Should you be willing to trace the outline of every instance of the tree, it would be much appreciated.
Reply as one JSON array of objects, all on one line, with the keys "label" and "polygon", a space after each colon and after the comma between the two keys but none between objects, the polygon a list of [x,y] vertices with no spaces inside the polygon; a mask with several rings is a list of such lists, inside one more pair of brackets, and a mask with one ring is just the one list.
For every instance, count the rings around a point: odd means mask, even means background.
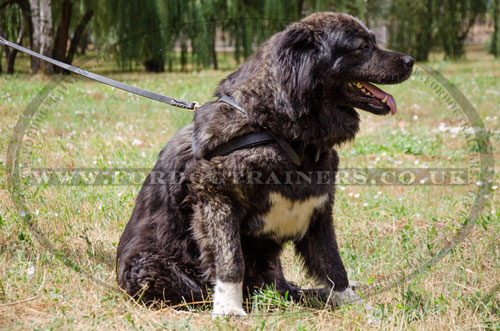
[{"label": "tree", "polygon": [[[26,35],[26,31],[31,31],[30,12],[29,4],[27,0],[7,0],[0,4],[0,34],[8,39],[13,41],[18,44],[22,44],[23,39]],[[7,66],[7,73],[10,74],[14,73],[15,62],[18,51],[5,46],[3,50],[5,54]]]},{"label": "tree", "polygon": [[457,59],[463,57],[465,53],[465,40],[470,29],[481,15],[485,14],[487,9],[488,0],[443,0],[442,4],[439,9],[439,36],[446,57],[452,59]]},{"label": "tree", "polygon": [[500,57],[500,0],[493,0],[492,3],[491,9],[492,13],[492,18],[494,26],[494,30],[491,41],[489,50],[491,54],[492,54],[496,57]]},{"label": "tree", "polygon": [[435,39],[437,19],[437,0],[414,1],[414,2],[406,0],[392,0],[389,12],[389,25],[388,29],[389,35],[389,47],[396,50],[412,55],[418,61],[427,61],[430,52],[432,48],[436,43]]},{"label": "tree", "polygon": [[101,7],[108,16],[108,20],[100,20],[100,27],[99,31],[102,33],[104,29],[107,34],[113,34],[117,40],[119,53],[117,58],[121,68],[131,70],[139,63],[143,64],[147,71],[156,72],[160,72],[164,71],[165,59],[165,42],[159,16],[158,1],[154,0],[140,1],[142,0],[114,1],[109,0],[100,2]]},{"label": "tree", "polygon": [[[70,64],[73,62],[74,56],[81,41],[81,39],[90,21],[94,15],[94,8],[97,4],[93,1],[78,1],[64,0],[62,1],[54,1],[54,12],[60,12],[57,18],[58,22],[55,37],[53,51],[53,58],[60,61]],[[55,72],[60,72],[62,69],[55,68]],[[69,38],[72,33],[71,39]]]},{"label": "tree", "polygon": [[320,10],[329,10],[342,7],[344,11],[352,12],[353,14],[371,11],[377,13],[376,4],[388,0],[356,0],[354,4],[347,0],[305,0],[299,1],[277,0],[151,0],[145,1],[133,0],[122,2],[111,0],[102,0],[100,4],[99,12],[94,21],[93,29],[96,45],[102,45],[117,42],[117,59],[123,69],[132,69],[138,64],[144,64],[147,71],[162,71],[166,63],[169,70],[173,70],[174,64],[180,64],[181,70],[187,70],[189,63],[193,69],[211,67],[215,69],[219,67],[215,42],[223,42],[234,47],[234,55],[238,62],[252,55],[256,46],[273,34],[304,15]]},{"label": "tree", "polygon": [[[53,26],[52,17],[52,0],[29,0],[31,9],[31,20],[33,28],[32,41],[33,39],[32,49],[37,52],[49,57],[52,56],[52,48],[53,44],[52,33]],[[41,70],[45,74],[51,74],[53,71],[53,66],[46,62],[32,57],[31,64],[31,70],[32,74],[35,74]]]},{"label": "tree", "polygon": [[[2,35],[18,44],[21,44],[25,33],[26,24],[25,23],[25,18],[20,7],[19,7],[17,3],[13,3],[9,7],[7,1],[0,7],[4,7],[2,11],[2,15],[0,25],[0,35]],[[7,73],[10,74],[14,73],[14,67],[15,61],[18,51],[7,46],[4,46],[4,51],[6,59],[7,67]]]},{"label": "tree", "polygon": [[485,14],[487,7],[488,0],[426,0],[422,1],[392,0],[389,15],[389,47],[412,55],[419,61],[426,61],[432,47],[439,47],[443,49],[447,58],[456,59],[462,57],[465,52],[465,41],[469,31],[479,17]]}]

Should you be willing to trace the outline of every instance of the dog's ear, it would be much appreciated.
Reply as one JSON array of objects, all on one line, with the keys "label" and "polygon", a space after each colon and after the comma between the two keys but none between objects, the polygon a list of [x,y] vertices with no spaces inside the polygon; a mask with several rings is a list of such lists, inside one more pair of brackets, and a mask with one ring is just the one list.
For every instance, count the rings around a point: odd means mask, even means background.
[{"label": "dog's ear", "polygon": [[278,84],[278,89],[275,98],[275,107],[278,112],[286,113],[290,118],[295,119],[307,113],[313,104],[314,92],[319,82],[319,78],[316,72],[317,69],[318,55],[321,45],[319,39],[311,28],[298,24],[294,24],[282,32],[275,45],[273,51],[274,72],[275,78]]}]

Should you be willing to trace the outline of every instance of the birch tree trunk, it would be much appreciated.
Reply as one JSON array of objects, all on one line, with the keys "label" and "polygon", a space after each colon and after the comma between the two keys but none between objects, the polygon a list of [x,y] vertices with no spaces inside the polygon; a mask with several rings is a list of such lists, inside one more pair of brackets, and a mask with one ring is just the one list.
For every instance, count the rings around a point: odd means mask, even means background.
[{"label": "birch tree trunk", "polygon": [[[52,32],[53,21],[52,20],[52,0],[40,0],[40,12],[41,30],[40,53],[46,56],[52,56],[53,41]],[[43,73],[48,75],[53,73],[53,66],[47,62],[43,61],[40,67]]]},{"label": "birch tree trunk", "polygon": [[[52,0],[30,0],[33,29],[33,46],[34,50],[46,56],[52,56],[53,39],[52,34],[52,28],[53,24],[52,19]],[[45,74],[53,74],[53,66],[43,61],[32,58],[31,64],[31,70],[32,74],[35,74],[41,70]]]},{"label": "birch tree trunk", "polygon": [[[40,36],[41,32],[40,13],[40,5],[39,0],[29,0],[30,4],[31,12],[31,18],[33,30],[32,37],[32,49],[36,52],[40,52]],[[36,74],[40,68],[41,60],[31,56],[31,74]]]}]

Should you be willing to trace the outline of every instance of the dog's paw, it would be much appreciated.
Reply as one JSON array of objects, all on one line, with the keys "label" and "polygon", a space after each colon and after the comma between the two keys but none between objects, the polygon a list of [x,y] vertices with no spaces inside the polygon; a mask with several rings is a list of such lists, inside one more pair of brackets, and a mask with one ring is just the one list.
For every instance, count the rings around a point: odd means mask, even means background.
[{"label": "dog's paw", "polygon": [[214,306],[212,314],[212,318],[215,319],[219,317],[229,317],[227,316],[243,317],[247,316],[246,312],[240,307],[233,307],[228,305],[220,304],[214,304]]},{"label": "dog's paw", "polygon": [[212,316],[215,320],[217,317],[234,316],[242,317],[247,315],[242,307],[242,283],[235,283],[223,282],[217,279],[214,291],[214,299]]},{"label": "dog's paw", "polygon": [[345,289],[346,290],[340,291],[333,291],[333,298],[336,305],[338,306],[346,304],[357,303],[363,303],[363,300],[356,294],[351,286],[350,286]]},{"label": "dog's paw", "polygon": [[349,287],[353,289],[354,290],[358,289],[361,286],[359,282],[355,280],[350,279],[349,282]]}]

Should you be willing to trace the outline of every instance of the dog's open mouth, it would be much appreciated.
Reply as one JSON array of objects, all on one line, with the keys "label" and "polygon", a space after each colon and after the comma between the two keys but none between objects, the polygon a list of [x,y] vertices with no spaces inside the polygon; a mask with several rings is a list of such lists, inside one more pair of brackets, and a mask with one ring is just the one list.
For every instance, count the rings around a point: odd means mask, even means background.
[{"label": "dog's open mouth", "polygon": [[356,107],[378,114],[386,114],[390,111],[391,115],[395,115],[397,111],[397,107],[396,102],[393,96],[385,92],[372,84],[365,82],[354,82],[350,83],[347,83],[343,85],[341,90],[344,95],[353,101],[355,101]]}]

